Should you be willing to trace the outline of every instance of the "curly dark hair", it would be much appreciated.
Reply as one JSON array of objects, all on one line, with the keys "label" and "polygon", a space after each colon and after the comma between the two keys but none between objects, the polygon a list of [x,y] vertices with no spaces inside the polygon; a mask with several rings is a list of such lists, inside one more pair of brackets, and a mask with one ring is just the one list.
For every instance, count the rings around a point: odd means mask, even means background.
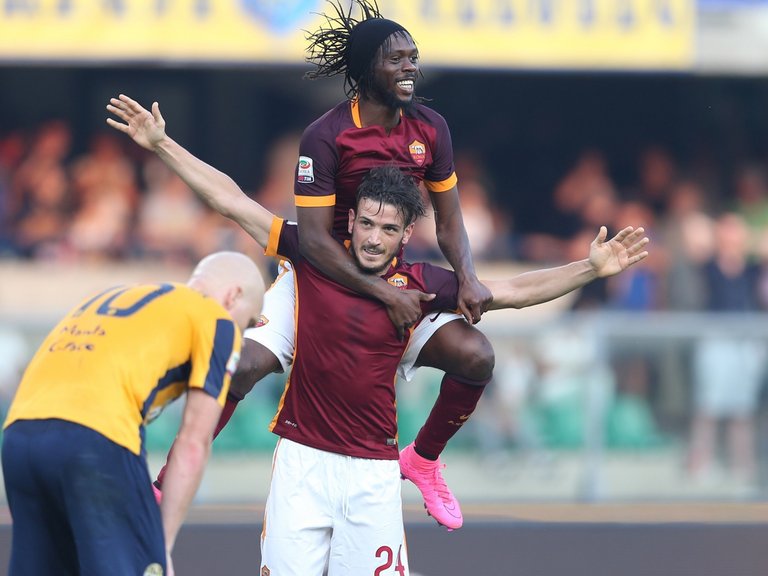
[{"label": "curly dark hair", "polygon": [[[392,34],[397,34],[412,39],[407,30],[396,22],[383,18],[376,0],[350,0],[348,9],[344,7],[341,0],[327,0],[333,10],[329,13],[318,14],[325,20],[315,32],[305,31],[308,44],[306,61],[314,65],[315,69],[306,73],[304,78],[313,79],[344,74],[345,95],[350,99],[367,92],[367,88],[372,86],[374,61],[372,56],[381,45],[387,48]],[[352,13],[355,6],[359,8],[360,14],[359,18],[352,17]],[[365,26],[358,27],[365,21]]]},{"label": "curly dark hair", "polygon": [[364,199],[369,199],[382,205],[386,204],[394,206],[403,217],[406,227],[427,213],[421,192],[415,181],[411,176],[394,165],[385,165],[372,168],[364,177],[358,187],[356,195],[356,206]]}]

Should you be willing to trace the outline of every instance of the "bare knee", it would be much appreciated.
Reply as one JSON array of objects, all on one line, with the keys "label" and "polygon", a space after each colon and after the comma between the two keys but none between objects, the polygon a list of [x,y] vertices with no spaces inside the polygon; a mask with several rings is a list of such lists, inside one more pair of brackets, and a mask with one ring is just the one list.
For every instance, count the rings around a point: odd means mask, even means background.
[{"label": "bare knee", "polygon": [[489,379],[492,375],[495,364],[495,354],[491,344],[483,334],[477,331],[477,336],[469,339],[462,343],[461,349],[463,350],[459,370],[451,373],[472,380],[483,381]]},{"label": "bare knee", "polygon": [[417,365],[434,367],[444,372],[462,377],[468,380],[483,381],[489,379],[492,375],[495,363],[495,356],[492,345],[482,332],[464,322],[458,320],[449,323],[440,328],[429,340],[421,350]]}]

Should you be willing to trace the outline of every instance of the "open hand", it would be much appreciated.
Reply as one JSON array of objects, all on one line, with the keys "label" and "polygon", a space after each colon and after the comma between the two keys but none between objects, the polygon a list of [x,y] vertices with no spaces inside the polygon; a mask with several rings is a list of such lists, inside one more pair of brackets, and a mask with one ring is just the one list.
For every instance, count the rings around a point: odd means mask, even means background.
[{"label": "open hand", "polygon": [[614,275],[639,262],[647,257],[648,253],[645,247],[649,242],[649,238],[645,236],[645,230],[641,227],[635,228],[629,226],[620,231],[611,239],[607,242],[607,228],[602,225],[597,236],[590,245],[589,261],[598,277],[606,277]]},{"label": "open hand", "polygon": [[126,123],[121,123],[111,118],[107,118],[107,123],[112,127],[128,135],[138,144],[147,150],[154,150],[155,146],[165,138],[165,121],[160,112],[158,103],[153,101],[151,113],[128,96],[122,94],[117,98],[111,98],[106,109]]}]

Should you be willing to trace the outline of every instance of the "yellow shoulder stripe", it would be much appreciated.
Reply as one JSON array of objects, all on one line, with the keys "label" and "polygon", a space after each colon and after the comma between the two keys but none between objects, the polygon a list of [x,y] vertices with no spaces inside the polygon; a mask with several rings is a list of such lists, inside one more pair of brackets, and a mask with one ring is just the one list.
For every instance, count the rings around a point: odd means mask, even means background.
[{"label": "yellow shoulder stripe", "polygon": [[335,194],[324,196],[305,196],[295,195],[295,205],[298,207],[323,207],[334,206],[336,203]]},{"label": "yellow shoulder stripe", "polygon": [[424,181],[424,184],[428,191],[433,192],[443,192],[451,190],[456,185],[458,180],[456,175],[454,171],[450,177],[445,180],[438,182]]}]

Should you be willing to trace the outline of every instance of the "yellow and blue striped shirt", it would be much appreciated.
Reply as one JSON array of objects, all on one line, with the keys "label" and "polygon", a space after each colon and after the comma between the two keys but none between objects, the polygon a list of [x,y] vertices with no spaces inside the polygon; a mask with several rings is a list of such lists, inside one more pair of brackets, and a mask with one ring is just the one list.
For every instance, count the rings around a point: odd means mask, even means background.
[{"label": "yellow and blue striped shirt", "polygon": [[57,418],[77,423],[92,429],[136,454],[142,451],[144,425],[156,417],[164,406],[184,393],[188,387],[202,389],[223,405],[239,356],[241,336],[230,315],[219,303],[182,284],[165,283],[112,288],[87,300],[69,313],[48,335],[27,368],[10,408],[5,427],[17,420]]}]

